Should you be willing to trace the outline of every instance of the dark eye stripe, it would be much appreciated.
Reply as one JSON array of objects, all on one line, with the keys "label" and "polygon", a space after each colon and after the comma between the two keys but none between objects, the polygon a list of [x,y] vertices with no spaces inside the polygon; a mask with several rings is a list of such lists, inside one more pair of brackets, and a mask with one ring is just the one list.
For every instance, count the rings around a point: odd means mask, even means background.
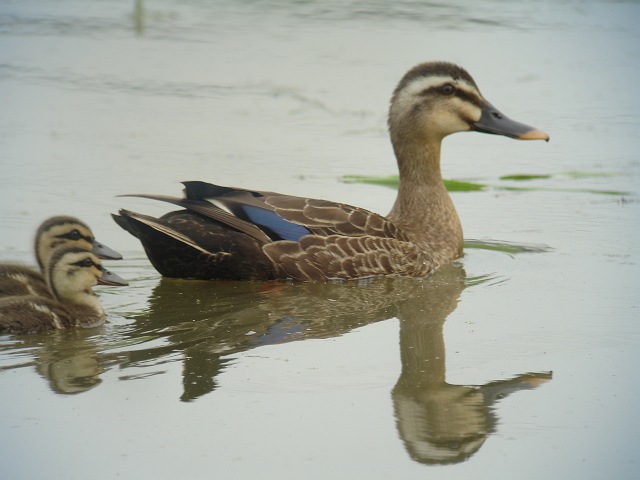
[{"label": "dark eye stripe", "polygon": [[457,89],[455,93],[455,97],[456,96],[462,100],[475,105],[479,107],[481,107],[483,103],[481,99],[477,96],[469,93],[461,89]]},{"label": "dark eye stripe", "polygon": [[91,259],[87,258],[86,258],[74,263],[73,264],[73,265],[86,268],[94,267],[94,266],[100,269],[102,269],[102,267],[94,263]]},{"label": "dark eye stripe", "polygon": [[76,241],[80,239],[83,239],[92,244],[93,242],[93,238],[89,236],[85,236],[80,234],[77,232],[70,232],[65,234],[57,235],[56,238],[62,238],[71,240]]},{"label": "dark eye stripe", "polygon": [[[458,88],[457,87],[453,95],[464,101],[475,105],[481,107],[483,102],[479,97],[475,95]],[[433,94],[438,94],[443,95],[440,90],[442,86],[433,86],[426,89],[419,93],[420,96],[429,96]]]}]

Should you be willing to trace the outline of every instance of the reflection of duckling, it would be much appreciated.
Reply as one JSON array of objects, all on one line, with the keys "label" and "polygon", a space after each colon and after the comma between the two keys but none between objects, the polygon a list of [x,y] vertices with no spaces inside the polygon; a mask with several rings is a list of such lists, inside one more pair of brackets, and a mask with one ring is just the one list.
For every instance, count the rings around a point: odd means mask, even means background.
[{"label": "reflection of duckling", "polygon": [[[111,259],[121,259],[122,257],[119,253],[102,244],[96,240],[91,230],[85,223],[74,217],[66,216],[55,216],[43,222],[37,230],[35,238],[35,254],[41,272],[43,272],[54,249],[63,245],[75,245],[92,252],[100,258]],[[41,295],[51,297],[46,281],[41,273],[31,268],[21,265],[0,263],[0,296],[27,295]]]},{"label": "reflection of duckling", "polygon": [[[55,393],[68,395],[85,392],[97,386],[102,382],[100,376],[102,370],[98,356],[98,349],[90,330],[81,329],[67,330],[65,335],[54,335],[41,343],[42,347],[35,352],[36,360],[36,370],[47,382],[50,389]],[[24,337],[18,337],[20,341],[24,341]]]},{"label": "reflection of duckling", "polygon": [[112,285],[128,285],[123,279],[103,268],[97,256],[83,248],[72,246],[64,246],[55,250],[51,255],[46,272],[47,281],[53,298],[49,298],[32,295],[7,297],[0,299],[0,332],[9,333],[26,333],[74,327],[92,327],[104,323],[105,313],[91,287],[97,284]]}]

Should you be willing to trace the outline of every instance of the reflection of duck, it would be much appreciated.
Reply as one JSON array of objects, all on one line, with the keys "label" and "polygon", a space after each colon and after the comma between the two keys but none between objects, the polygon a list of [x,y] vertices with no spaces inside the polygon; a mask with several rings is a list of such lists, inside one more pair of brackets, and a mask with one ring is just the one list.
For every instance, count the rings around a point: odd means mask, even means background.
[{"label": "reflection of duck", "polygon": [[185,199],[154,195],[139,196],[170,202],[187,209],[167,214],[159,219],[123,210],[113,219],[141,241],[152,264],[163,276],[204,279],[294,279],[304,281],[359,278],[382,274],[422,277],[461,255],[463,246],[462,228],[453,203],[443,184],[440,171],[440,149],[443,138],[452,133],[472,130],[522,139],[549,139],[545,133],[508,119],[483,98],[471,76],[460,67],[445,62],[432,62],[416,66],[405,74],[393,94],[389,115],[389,130],[399,168],[399,190],[394,206],[387,217],[344,204],[272,193],[224,187],[201,182],[185,182]]},{"label": "reflection of duck", "polygon": [[533,388],[551,378],[549,373],[527,373],[508,380],[499,380],[480,386],[452,385],[445,382],[445,348],[443,326],[446,319],[455,309],[466,282],[475,283],[474,279],[466,280],[464,271],[459,265],[453,264],[441,268],[425,280],[401,278],[380,278],[367,282],[339,284],[310,283],[294,285],[218,282],[213,289],[210,282],[186,282],[179,280],[162,279],[153,294],[148,314],[138,320],[133,338],[160,332],[169,337],[154,351],[135,348],[128,355],[128,361],[120,367],[134,366],[141,362],[148,365],[150,360],[183,347],[183,401],[192,400],[217,388],[215,378],[224,369],[225,355],[265,345],[314,338],[331,338],[367,324],[395,317],[399,318],[402,371],[392,393],[398,430],[411,457],[421,463],[451,463],[465,460],[476,452],[496,429],[495,402],[512,392]]},{"label": "reflection of duck", "polygon": [[85,223],[74,217],[66,216],[55,216],[44,221],[36,231],[35,240],[35,255],[41,272],[22,265],[6,263],[0,264],[0,297],[18,295],[38,295],[50,297],[50,293],[45,279],[43,275],[45,268],[54,249],[64,245],[74,245],[92,252],[100,258],[111,259],[122,259],[121,255],[95,239],[91,230]]},{"label": "reflection of duck", "polygon": [[392,392],[398,429],[408,451],[413,459],[422,463],[456,463],[465,460],[476,452],[495,429],[496,421],[493,405],[496,401],[515,391],[534,388],[550,379],[551,373],[527,373],[508,380],[495,381],[481,386],[453,385],[445,382],[445,345],[443,335],[443,325],[447,317],[455,308],[461,288],[454,282],[445,282],[422,298],[420,303],[411,304],[399,311],[400,325],[400,345],[402,364],[402,372]]},{"label": "reflection of duck", "polygon": [[147,310],[136,318],[135,328],[127,333],[122,342],[145,340],[150,348],[137,347],[128,352],[124,361],[121,354],[118,359],[122,369],[142,363],[146,365],[177,349],[183,350],[183,400],[188,401],[209,393],[216,388],[215,378],[220,372],[225,362],[224,356],[262,346],[314,338],[330,338],[346,333],[355,328],[394,317],[397,310],[395,303],[410,299],[422,291],[422,281],[404,278],[379,278],[369,282],[351,282],[339,285],[322,283],[282,284],[278,283],[189,281],[162,278],[149,299]]},{"label": "reflection of duck", "polygon": [[[120,380],[134,380],[165,372],[167,362],[181,358],[183,381],[181,400],[192,401],[215,390],[218,376],[232,359],[231,354],[248,351],[261,346],[308,339],[337,337],[359,327],[394,317],[399,319],[402,371],[392,393],[398,430],[411,457],[422,463],[448,463],[462,461],[475,453],[495,430],[497,422],[494,402],[513,392],[537,386],[550,378],[550,374],[527,373],[510,380],[499,380],[480,386],[452,385],[445,382],[445,350],[442,325],[456,307],[465,285],[478,283],[476,279],[466,279],[464,269],[456,263],[442,267],[425,280],[389,277],[341,284],[313,283],[294,284],[245,282],[205,282],[161,279],[149,299],[148,308],[135,319],[135,323],[115,330],[111,334],[114,351],[101,345],[102,353],[96,356],[90,342],[78,349],[75,342],[71,348],[63,342],[55,348],[41,354],[38,363],[38,371],[51,381],[51,388],[60,393],[72,393],[93,387],[99,382],[98,372],[117,366]],[[71,349],[80,355],[69,355]]]},{"label": "reflection of duck", "polygon": [[[370,281],[352,282],[337,285],[321,283],[283,284],[278,283],[187,281],[162,278],[148,301],[148,309],[136,318],[135,325],[120,342],[143,339],[150,348],[139,345],[126,354],[122,369],[143,362],[146,366],[156,358],[161,359],[167,353],[182,349],[184,359],[182,400],[192,400],[215,389],[215,376],[220,372],[226,355],[268,345],[315,338],[331,338],[369,324],[395,317],[400,318],[402,334],[410,336],[413,328],[418,342],[434,341],[436,345],[419,348],[401,346],[403,355],[414,351],[422,358],[439,348],[443,354],[442,325],[449,314],[453,312],[466,282],[477,283],[476,279],[466,280],[462,266],[454,264],[441,268],[425,280],[405,278],[377,278]],[[417,322],[416,327],[408,327],[408,322]],[[424,325],[438,325],[430,331]],[[444,359],[440,364],[444,376]]]},{"label": "reflection of duck", "polygon": [[97,256],[81,247],[71,246],[63,246],[52,252],[46,271],[47,282],[53,299],[34,295],[3,297],[0,301],[0,333],[28,333],[56,329],[64,329],[72,327],[89,327],[99,325],[105,321],[105,313],[92,289],[98,283],[105,285],[126,285],[126,282],[116,275],[103,268]]}]

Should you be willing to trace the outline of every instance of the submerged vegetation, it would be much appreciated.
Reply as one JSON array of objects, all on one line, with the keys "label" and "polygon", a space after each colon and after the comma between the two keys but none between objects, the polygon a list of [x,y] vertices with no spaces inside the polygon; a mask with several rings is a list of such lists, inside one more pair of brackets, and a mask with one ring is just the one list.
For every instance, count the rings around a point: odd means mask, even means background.
[{"label": "submerged vegetation", "polygon": [[[605,195],[628,195],[628,192],[612,190],[603,190],[588,188],[574,188],[543,186],[523,186],[510,184],[506,182],[522,182],[553,179],[563,177],[573,180],[616,176],[621,174],[613,173],[587,172],[566,172],[557,174],[512,174],[499,177],[496,183],[485,183],[445,179],[444,184],[449,192],[460,192],[483,191],[488,189],[518,191],[551,191],[585,193]],[[349,175],[342,177],[342,181],[349,183],[364,183],[384,186],[392,188],[398,188],[398,176],[394,175],[378,177],[370,176]]]}]

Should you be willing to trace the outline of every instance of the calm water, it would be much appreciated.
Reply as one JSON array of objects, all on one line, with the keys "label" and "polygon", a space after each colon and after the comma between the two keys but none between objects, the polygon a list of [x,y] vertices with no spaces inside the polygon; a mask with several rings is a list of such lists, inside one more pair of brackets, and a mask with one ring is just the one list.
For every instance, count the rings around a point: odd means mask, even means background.
[{"label": "calm water", "polygon": [[[635,478],[640,472],[637,367],[640,356],[639,296],[640,158],[638,153],[640,49],[640,3],[619,1],[511,2],[329,1],[287,2],[0,0],[0,258],[32,263],[31,238],[40,220],[58,213],[75,214],[91,224],[98,238],[127,257],[108,266],[130,281],[130,287],[98,290],[111,322],[97,329],[31,336],[0,336],[0,465],[5,478],[209,478],[219,474],[231,479],[420,478],[561,478],[574,479]],[[458,134],[444,141],[444,176],[485,185],[481,191],[453,193],[470,244],[462,260],[424,281],[401,279],[337,285],[276,285],[166,280],[157,276],[136,240],[111,222],[110,213],[122,207],[153,214],[166,212],[164,205],[116,195],[135,192],[178,194],[180,181],[195,179],[337,200],[387,213],[396,193],[390,188],[341,182],[342,175],[394,175],[395,165],[384,125],[388,100],[400,76],[415,63],[442,58],[466,66],[487,98],[507,114],[551,133],[551,143],[529,143],[477,134]]]}]

